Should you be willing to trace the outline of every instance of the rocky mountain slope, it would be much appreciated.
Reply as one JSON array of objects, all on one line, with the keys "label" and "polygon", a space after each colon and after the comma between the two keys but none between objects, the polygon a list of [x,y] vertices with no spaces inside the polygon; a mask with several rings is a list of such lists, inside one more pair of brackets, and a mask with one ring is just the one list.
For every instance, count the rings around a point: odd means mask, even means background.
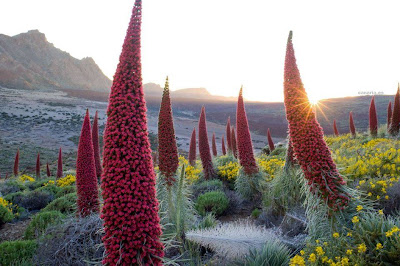
[{"label": "rocky mountain slope", "polygon": [[6,35],[0,34],[0,86],[11,88],[28,89],[78,89],[96,91],[108,91],[112,85],[110,79],[105,76],[92,58],[76,59],[66,52],[62,51],[47,41],[46,36],[37,30],[33,30],[26,33],[22,33],[11,37]]}]

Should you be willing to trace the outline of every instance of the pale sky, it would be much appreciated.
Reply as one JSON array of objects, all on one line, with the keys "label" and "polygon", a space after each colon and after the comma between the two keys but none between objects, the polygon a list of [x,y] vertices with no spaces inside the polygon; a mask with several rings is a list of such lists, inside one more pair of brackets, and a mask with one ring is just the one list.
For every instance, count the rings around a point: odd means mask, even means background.
[{"label": "pale sky", "polygon": [[[400,76],[400,1],[348,1],[246,0],[143,0],[142,57],[144,82],[164,83],[165,76],[169,75],[171,90],[198,87],[206,88],[214,95],[237,96],[240,86],[244,85],[244,95],[247,99],[262,101],[283,101],[283,70],[286,42],[289,30],[294,30],[294,46],[303,82],[311,98],[326,98],[358,95],[359,91],[371,91],[394,95]],[[1,0],[0,33],[13,35],[33,29],[37,29],[46,34],[48,41],[77,58],[91,56],[110,79],[114,74],[129,20],[134,0]]]}]

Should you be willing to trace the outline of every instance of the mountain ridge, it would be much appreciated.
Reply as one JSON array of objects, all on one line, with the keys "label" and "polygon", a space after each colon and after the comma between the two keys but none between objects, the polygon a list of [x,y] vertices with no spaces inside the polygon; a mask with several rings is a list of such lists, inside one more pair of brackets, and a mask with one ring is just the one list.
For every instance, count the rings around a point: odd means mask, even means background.
[{"label": "mountain ridge", "polygon": [[87,57],[80,60],[73,57],[68,53],[57,48],[47,40],[46,36],[38,30],[31,30],[14,36],[8,36],[0,33],[0,85],[5,87],[25,89],[67,89],[101,91],[109,91],[111,84],[111,79],[107,78],[92,58]]}]

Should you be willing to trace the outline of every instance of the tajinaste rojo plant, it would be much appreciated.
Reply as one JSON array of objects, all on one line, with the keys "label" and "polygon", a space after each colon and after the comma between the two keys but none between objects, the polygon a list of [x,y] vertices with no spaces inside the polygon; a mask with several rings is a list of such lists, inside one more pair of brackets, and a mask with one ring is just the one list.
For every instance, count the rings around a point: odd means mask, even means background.
[{"label": "tajinaste rojo plant", "polygon": [[170,98],[169,85],[168,78],[167,76],[166,80],[161,103],[159,115],[158,126],[158,145],[159,165],[159,169],[163,178],[165,177],[167,186],[172,186],[175,181],[174,175],[179,165],[178,154],[174,129],[173,121],[173,117]]},{"label": "tajinaste rojo plant", "polygon": [[395,97],[394,101],[393,110],[391,118],[390,127],[389,131],[392,136],[396,136],[399,134],[400,126],[400,88],[398,87]]},{"label": "tajinaste rojo plant", "polygon": [[190,165],[193,166],[196,164],[196,153],[197,149],[196,138],[196,130],[194,127],[193,129],[190,142],[189,151],[188,160]]},{"label": "tajinaste rojo plant", "polygon": [[304,173],[308,185],[311,192],[322,198],[331,209],[335,211],[346,207],[350,199],[349,195],[345,191],[345,182],[338,172],[336,166],[332,160],[330,151],[324,140],[323,131],[316,119],[314,112],[302,83],[299,71],[296,62],[292,41],[292,32],[290,32],[287,45],[284,74],[284,100],[289,128],[289,133],[296,158]]},{"label": "tajinaste rojo plant", "polygon": [[213,156],[216,157],[217,155],[217,149],[216,144],[215,133],[213,133],[212,140],[212,148]]},{"label": "tajinaste rojo plant", "polygon": [[339,132],[337,126],[335,118],[333,122],[333,127],[335,136],[339,136]]},{"label": "tajinaste rojo plant", "polygon": [[[239,93],[237,106],[236,119],[236,128],[237,132],[236,136],[237,140],[236,147],[237,145],[238,156],[239,162],[241,166],[239,173],[235,181],[235,188],[243,197],[248,198],[255,198],[259,196],[259,189],[260,181],[263,177],[258,168],[254,155],[253,147],[246,113],[243,98],[242,91],[242,87]],[[231,137],[235,134],[233,129]]]},{"label": "tajinaste rojo plant", "polygon": [[79,140],[77,157],[76,170],[77,203],[78,209],[78,216],[85,217],[93,213],[99,213],[99,205],[97,181],[95,159],[90,122],[89,113],[87,109],[82,127],[80,139]]},{"label": "tajinaste rojo plant", "polygon": [[375,97],[373,96],[371,100],[369,111],[369,130],[372,137],[376,137],[377,136],[378,126],[377,114],[376,110],[375,101]]},{"label": "tajinaste rojo plant", "polygon": [[63,168],[62,153],[62,149],[60,146],[58,160],[57,170],[57,174],[56,178],[58,179],[63,177]]},{"label": "tajinaste rojo plant", "polygon": [[356,131],[353,118],[353,114],[351,111],[349,114],[349,126],[350,132],[354,138],[356,135]]},{"label": "tajinaste rojo plant", "polygon": [[102,171],[101,160],[99,142],[98,115],[98,111],[96,111],[93,123],[92,132],[92,137],[94,154],[96,170],[96,175],[99,180],[101,177]]},{"label": "tajinaste rojo plant", "polygon": [[36,178],[39,179],[41,178],[40,168],[41,166],[40,159],[40,155],[39,151],[37,155],[36,166]]},{"label": "tajinaste rojo plant", "polygon": [[202,162],[204,177],[206,180],[214,178],[215,174],[212,161],[209,143],[207,132],[206,119],[205,107],[203,106],[201,110],[201,112],[199,120],[199,149],[200,157]]},{"label": "tajinaste rojo plant", "polygon": [[103,238],[106,254],[103,260],[103,264],[112,265],[162,265],[163,246],[159,239],[162,232],[159,222],[158,209],[155,186],[155,177],[147,128],[146,107],[142,85],[140,39],[141,32],[142,0],[136,0],[129,25],[109,98],[106,127],[104,135],[103,172],[101,185],[104,204],[101,215],[104,220],[105,234]]},{"label": "tajinaste rojo plant", "polygon": [[19,149],[18,149],[15,157],[13,171],[14,176],[17,177],[19,172]]},{"label": "tajinaste rojo plant", "polygon": [[222,154],[225,155],[226,155],[226,149],[225,145],[224,136],[222,136],[222,141],[221,139],[222,145]]},{"label": "tajinaste rojo plant", "polygon": [[270,129],[268,127],[267,134],[268,143],[269,147],[271,153],[275,148],[275,146],[270,133]]},{"label": "tajinaste rojo plant", "polygon": [[50,166],[49,168],[49,164],[47,161],[46,170],[47,177],[50,177],[51,175]]}]

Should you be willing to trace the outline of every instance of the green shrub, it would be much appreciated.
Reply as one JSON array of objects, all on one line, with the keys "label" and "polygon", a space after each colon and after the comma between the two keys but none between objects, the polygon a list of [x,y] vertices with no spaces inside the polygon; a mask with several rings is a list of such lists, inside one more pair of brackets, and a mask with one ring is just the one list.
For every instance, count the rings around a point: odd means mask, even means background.
[{"label": "green shrub", "polygon": [[203,182],[193,184],[192,189],[193,192],[192,193],[193,197],[196,198],[201,194],[203,194],[207,192],[214,191],[223,190],[223,185],[222,181],[217,179],[212,179],[214,180],[205,181],[201,181]]},{"label": "green shrub", "polygon": [[239,173],[235,181],[235,189],[243,198],[248,199],[255,199],[259,197],[261,197],[262,185],[265,181],[265,177],[262,172],[254,173],[256,174],[249,175],[244,172],[243,167],[241,167],[239,171]]},{"label": "green shrub", "polygon": [[249,254],[242,259],[236,262],[235,265],[252,266],[274,266],[289,265],[290,256],[290,252],[288,248],[279,241],[268,241],[262,249],[254,249],[250,250]]},{"label": "green shrub", "polygon": [[18,181],[15,179],[9,179],[11,180],[7,180],[1,183],[0,190],[0,194],[5,195],[25,190],[26,188],[26,186],[22,183]]},{"label": "green shrub", "polygon": [[199,223],[196,228],[199,229],[205,229],[215,227],[217,225],[217,221],[214,214],[213,213],[209,213],[205,215]]},{"label": "green shrub", "polygon": [[196,202],[195,208],[198,212],[201,215],[205,217],[206,213],[211,212],[218,216],[224,213],[224,212],[227,208],[229,204],[229,201],[227,197],[224,192],[220,191],[213,191],[209,192],[206,192],[206,193],[199,196]]},{"label": "green shrub", "polygon": [[14,219],[14,215],[11,210],[4,206],[0,204],[0,226],[4,225],[3,224],[8,222]]},{"label": "green shrub", "polygon": [[23,241],[7,241],[0,243],[0,265],[21,265],[20,261],[24,261],[27,265],[27,263],[33,256],[37,248],[37,244],[36,241],[30,240]]},{"label": "green shrub", "polygon": [[228,164],[230,162],[237,162],[238,160],[232,155],[222,155],[224,156],[220,156],[215,159],[215,165],[217,169],[220,166]]},{"label": "green shrub", "polygon": [[29,211],[39,210],[45,207],[54,199],[54,195],[52,192],[46,191],[26,191],[22,192],[18,192],[10,194],[5,197],[5,199],[12,202],[12,203],[24,208],[28,210]]},{"label": "green shrub", "polygon": [[253,210],[251,214],[252,217],[256,219],[259,217],[262,212],[261,210],[256,208],[256,209]]},{"label": "green shrub", "polygon": [[42,210],[43,212],[52,211],[59,211],[64,214],[68,214],[76,212],[77,207],[76,204],[77,194],[75,193],[70,193],[53,201],[49,204]]},{"label": "green shrub", "polygon": [[26,239],[34,239],[38,237],[44,233],[46,229],[49,225],[59,223],[64,217],[65,219],[65,215],[58,211],[50,211],[46,212],[41,212],[34,216],[33,218],[29,224],[25,232],[24,237]]},{"label": "green shrub", "polygon": [[50,193],[54,195],[55,196],[60,189],[60,188],[54,185],[55,184],[49,184],[51,185],[43,186],[39,187],[34,190],[35,191],[45,191]]},{"label": "green shrub", "polygon": [[26,185],[30,190],[34,190],[44,186],[45,183],[48,183],[49,180],[54,180],[50,178],[45,178],[47,179],[42,179],[36,180],[33,182],[31,182]]},{"label": "green shrub", "polygon": [[59,198],[66,195],[71,193],[75,193],[76,191],[76,187],[75,185],[71,185],[71,186],[60,187],[59,186],[58,191],[55,195],[56,198]]}]

